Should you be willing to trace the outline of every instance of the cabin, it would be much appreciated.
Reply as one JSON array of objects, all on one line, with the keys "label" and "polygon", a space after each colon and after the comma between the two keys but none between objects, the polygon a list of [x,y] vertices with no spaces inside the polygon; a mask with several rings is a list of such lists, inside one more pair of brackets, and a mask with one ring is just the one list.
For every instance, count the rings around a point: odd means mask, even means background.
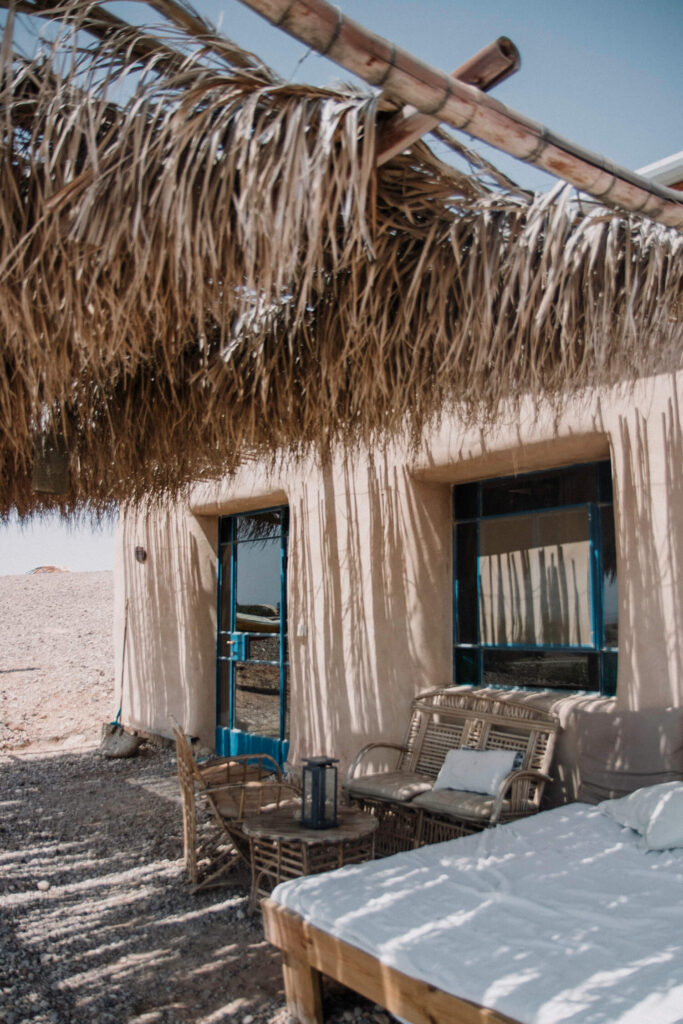
[{"label": "cabin", "polygon": [[[219,36],[183,7],[164,6],[170,32],[159,37],[75,0],[60,13],[70,28],[34,58],[26,58],[8,30],[3,114],[7,124],[6,188],[0,198],[3,225],[0,516],[57,510],[65,516],[121,510],[116,543],[115,643],[123,725],[170,739],[174,726],[218,754],[269,752],[295,772],[306,755],[327,754],[346,764],[367,740],[400,741],[411,699],[420,691],[448,685],[491,688],[556,711],[562,721],[550,801],[607,796],[683,773],[683,383],[682,154],[635,174],[586,151],[484,94],[517,64],[509,39],[488,48],[486,75],[477,55],[450,76],[364,30],[324,2],[274,19],[377,89],[364,94],[284,83],[254,56]],[[475,153],[451,129],[467,133],[565,179],[547,194],[532,196]],[[450,159],[441,160],[419,137],[434,128]],[[113,88],[126,67],[135,73],[135,90]],[[84,52],[72,43],[81,29],[93,39]],[[249,0],[271,18],[278,5]]]},{"label": "cabin", "polygon": [[[136,729],[169,737],[174,720],[203,746],[223,754],[267,750],[295,772],[305,756],[327,753],[346,765],[365,742],[381,739],[400,743],[410,701],[419,691],[444,685],[491,688],[556,712],[562,722],[548,803],[594,800],[681,775],[683,765],[683,373],[675,371],[588,389],[559,402],[534,395],[500,408],[493,422],[474,423],[451,410],[418,440],[394,437],[382,444],[274,460],[249,460],[231,476],[191,486],[185,500],[162,510],[122,514],[117,534],[115,567],[117,676],[123,678],[123,722]],[[652,165],[671,184],[683,178],[683,155]]]}]

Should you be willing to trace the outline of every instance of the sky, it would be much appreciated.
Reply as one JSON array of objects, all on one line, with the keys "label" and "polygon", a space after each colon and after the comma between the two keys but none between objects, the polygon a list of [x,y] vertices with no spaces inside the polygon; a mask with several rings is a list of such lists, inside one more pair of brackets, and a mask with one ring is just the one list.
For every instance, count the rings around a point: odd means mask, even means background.
[{"label": "sky", "polygon": [[[683,150],[683,0],[574,0],[570,3],[545,0],[343,0],[336,5],[348,16],[442,70],[450,71],[502,34],[511,38],[521,53],[522,69],[492,92],[497,99],[575,142],[633,170]],[[78,571],[113,567],[113,524],[93,530],[86,525],[70,527],[52,519],[21,528],[14,520],[0,527],[0,575],[25,572],[40,564],[57,564]],[[351,76],[325,58],[313,54],[235,0],[195,0],[196,8],[243,48],[251,50],[287,79],[321,85],[350,80]],[[555,179],[469,139],[465,140],[525,187],[545,190]],[[154,20],[152,10],[127,1],[106,5],[122,17],[136,21]],[[36,35],[30,19],[23,20],[22,31]]]},{"label": "sky", "polygon": [[113,519],[99,525],[87,523],[72,524],[53,516],[39,517],[20,523],[15,518],[7,525],[0,524],[0,575],[14,575],[24,573],[40,566],[52,565],[80,572],[109,570],[113,568],[114,535],[116,523]]}]

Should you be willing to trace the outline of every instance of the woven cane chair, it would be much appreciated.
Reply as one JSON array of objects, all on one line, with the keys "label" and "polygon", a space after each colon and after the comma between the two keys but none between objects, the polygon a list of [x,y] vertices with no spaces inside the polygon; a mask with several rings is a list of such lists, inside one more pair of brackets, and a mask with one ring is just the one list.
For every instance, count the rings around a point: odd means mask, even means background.
[{"label": "woven cane chair", "polygon": [[[380,822],[376,844],[377,853],[381,856],[462,836],[539,811],[553,756],[556,736],[560,725],[557,716],[521,702],[475,689],[445,688],[420,694],[412,702],[410,719],[404,744],[371,743],[362,748],[351,765],[343,788],[348,798],[366,812],[376,815]],[[433,785],[450,750],[463,748],[479,751],[508,750],[519,754],[520,764],[503,779],[497,795],[473,793],[466,790],[433,790]],[[398,759],[394,771],[359,773],[365,759],[376,747],[398,750]]]},{"label": "woven cane chair", "polygon": [[[250,866],[249,842],[239,826],[245,818],[259,815],[262,810],[297,800],[292,787],[284,783],[279,765],[267,754],[253,754],[211,759],[203,763],[197,763],[188,740],[178,728],[174,727],[177,758],[177,768],[181,797],[183,822],[184,866],[194,891],[222,883],[223,875],[241,861]],[[198,804],[208,810],[208,822],[198,823]]]}]

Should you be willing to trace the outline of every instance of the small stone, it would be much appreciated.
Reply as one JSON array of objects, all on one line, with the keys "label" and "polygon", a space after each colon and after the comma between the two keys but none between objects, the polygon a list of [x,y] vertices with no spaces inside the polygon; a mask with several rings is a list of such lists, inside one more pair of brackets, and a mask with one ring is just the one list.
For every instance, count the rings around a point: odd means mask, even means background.
[{"label": "small stone", "polygon": [[249,1014],[242,1018],[242,1024],[253,1024],[254,1019],[255,1019],[253,1015]]},{"label": "small stone", "polygon": [[47,891],[50,887],[50,882],[46,880],[40,880],[37,884],[37,889],[41,891]]}]

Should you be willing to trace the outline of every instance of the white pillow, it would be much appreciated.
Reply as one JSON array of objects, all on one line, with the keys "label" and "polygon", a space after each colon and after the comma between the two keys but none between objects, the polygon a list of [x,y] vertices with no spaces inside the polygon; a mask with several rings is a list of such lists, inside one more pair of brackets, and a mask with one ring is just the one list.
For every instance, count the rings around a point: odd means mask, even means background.
[{"label": "white pillow", "polygon": [[663,850],[683,846],[683,781],[673,781],[639,789],[623,798],[604,801],[598,805],[598,809],[621,825],[635,830],[644,837],[646,848],[650,850]]},{"label": "white pillow", "polygon": [[518,751],[498,750],[481,751],[464,748],[449,750],[433,787],[434,790],[452,789],[491,795],[496,795],[502,781],[514,768]]}]

